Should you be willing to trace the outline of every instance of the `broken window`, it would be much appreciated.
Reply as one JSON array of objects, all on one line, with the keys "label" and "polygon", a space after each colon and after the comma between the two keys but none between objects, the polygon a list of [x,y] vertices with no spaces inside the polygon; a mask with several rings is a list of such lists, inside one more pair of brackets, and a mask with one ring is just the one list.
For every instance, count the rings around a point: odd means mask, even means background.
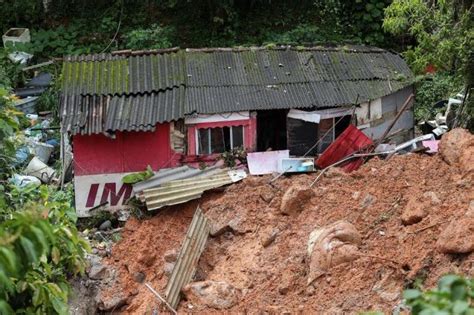
[{"label": "broken window", "polygon": [[197,140],[198,144],[197,149],[197,154],[202,155],[218,153],[222,153],[238,147],[242,147],[244,143],[244,137],[243,126],[231,126],[229,127],[205,128],[197,130]]}]

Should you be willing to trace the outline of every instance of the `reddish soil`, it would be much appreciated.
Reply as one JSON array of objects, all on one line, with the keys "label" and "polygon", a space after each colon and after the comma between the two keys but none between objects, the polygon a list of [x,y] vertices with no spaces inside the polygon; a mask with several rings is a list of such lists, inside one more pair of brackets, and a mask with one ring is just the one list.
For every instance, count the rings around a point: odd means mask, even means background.
[{"label": "reddish soil", "polygon": [[[373,159],[351,174],[333,171],[322,177],[313,187],[314,194],[300,213],[285,215],[280,212],[281,195],[292,185],[308,186],[317,175],[296,175],[280,179],[269,185],[270,176],[250,177],[226,188],[225,192],[207,194],[200,200],[172,207],[147,220],[139,221],[133,218],[127,222],[121,240],[114,247],[108,263],[119,270],[119,287],[110,288],[105,294],[122,290],[129,297],[128,304],[121,309],[122,313],[148,314],[159,305],[158,301],[144,286],[133,280],[133,274],[138,271],[145,273],[146,279],[158,292],[163,293],[168,278],[163,273],[163,255],[168,249],[179,248],[198,202],[211,221],[225,223],[233,219],[233,231],[210,239],[200,261],[198,274],[200,279],[226,281],[242,291],[241,302],[228,311],[232,313],[281,313],[287,311],[294,313],[355,313],[366,310],[390,311],[399,304],[401,291],[415,282],[420,282],[426,287],[433,287],[440,276],[449,272],[474,275],[474,254],[453,255],[440,253],[435,246],[438,237],[451,221],[462,218],[474,197],[473,178],[462,173],[458,167],[449,165],[438,156],[409,154],[394,157],[388,161]],[[307,244],[309,235],[313,230],[339,220],[345,220],[353,224],[362,236],[358,259],[331,268],[329,273],[315,280],[311,285],[307,285],[308,265]],[[426,216],[420,222],[410,225],[403,225],[400,218],[408,201],[415,195],[434,194],[440,201],[431,205]],[[178,309],[180,313],[188,312],[219,313],[212,309],[207,309],[182,301]],[[279,232],[274,241],[265,248],[261,242],[276,228]]]}]

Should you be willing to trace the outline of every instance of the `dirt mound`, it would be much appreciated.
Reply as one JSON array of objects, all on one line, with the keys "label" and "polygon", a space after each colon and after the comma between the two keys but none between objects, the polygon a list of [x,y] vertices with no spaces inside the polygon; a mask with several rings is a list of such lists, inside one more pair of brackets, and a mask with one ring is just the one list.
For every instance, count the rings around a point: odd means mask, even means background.
[{"label": "dirt mound", "polygon": [[[401,291],[415,281],[430,287],[435,285],[438,278],[447,272],[474,274],[474,253],[469,251],[472,244],[472,230],[457,231],[456,237],[461,238],[464,254],[446,254],[437,243],[445,230],[455,231],[462,228],[451,222],[465,222],[466,211],[474,197],[473,183],[465,178],[458,165],[449,165],[438,155],[432,156],[410,154],[394,157],[388,161],[373,159],[351,174],[344,176],[323,176],[312,189],[312,193],[297,216],[284,215],[280,212],[283,195],[291,186],[308,187],[317,174],[283,177],[269,185],[270,176],[252,177],[226,188],[225,192],[206,194],[201,200],[172,207],[145,221],[130,220],[126,225],[121,241],[115,245],[108,263],[120,269],[120,288],[110,288],[110,292],[123,290],[129,295],[128,304],[120,309],[125,313],[142,313],[156,309],[160,303],[144,286],[133,279],[134,272],[144,272],[146,280],[159,292],[163,294],[167,279],[164,271],[166,251],[179,248],[198,202],[209,220],[228,227],[210,238],[200,261],[196,281],[226,282],[241,293],[238,303],[225,311],[256,313],[302,312],[351,313],[367,310],[378,310],[388,312],[400,302]],[[357,259],[341,260],[341,264],[328,264],[324,273],[308,285],[311,257],[308,253],[308,240],[315,229],[333,224],[339,221],[346,221],[361,235],[359,241],[355,242]],[[423,202],[423,216],[410,225],[403,225],[402,216],[411,200]],[[214,308],[183,300],[177,309],[181,312],[220,313]]]}]

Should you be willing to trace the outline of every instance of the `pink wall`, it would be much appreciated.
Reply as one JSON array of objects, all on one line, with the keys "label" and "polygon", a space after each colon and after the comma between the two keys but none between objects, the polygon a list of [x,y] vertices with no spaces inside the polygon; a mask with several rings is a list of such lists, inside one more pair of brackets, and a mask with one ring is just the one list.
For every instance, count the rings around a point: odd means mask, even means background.
[{"label": "pink wall", "polygon": [[249,151],[253,151],[256,149],[257,129],[257,121],[256,117],[250,117],[249,119],[229,121],[225,121],[208,123],[201,123],[193,125],[187,125],[187,133],[188,155],[192,156],[196,155],[196,130],[203,128],[209,128],[235,126],[244,126],[244,147]]},{"label": "pink wall", "polygon": [[149,165],[155,170],[166,167],[175,166],[179,158],[171,148],[170,143],[170,128],[168,123],[163,124],[158,124],[154,132],[117,132],[115,140],[101,134],[91,135],[77,135],[73,137],[74,167],[76,175],[85,175],[142,171]]}]

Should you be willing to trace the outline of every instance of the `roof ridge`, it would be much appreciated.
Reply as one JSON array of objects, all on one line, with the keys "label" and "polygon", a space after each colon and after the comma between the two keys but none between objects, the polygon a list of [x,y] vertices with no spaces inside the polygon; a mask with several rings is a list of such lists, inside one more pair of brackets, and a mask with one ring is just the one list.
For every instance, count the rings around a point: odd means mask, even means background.
[{"label": "roof ridge", "polygon": [[247,46],[225,47],[213,47],[191,48],[184,48],[176,47],[160,49],[138,50],[133,50],[129,49],[113,51],[109,53],[73,55],[68,55],[63,58],[63,60],[71,62],[80,61],[78,62],[99,61],[106,60],[108,57],[123,58],[138,56],[156,55],[181,52],[190,53],[196,53],[201,52],[205,53],[222,52],[234,52],[257,51],[286,51],[329,51],[327,52],[336,51],[359,53],[394,53],[394,52],[381,48],[373,46],[361,45],[317,45],[313,46],[303,45],[268,45],[266,46]]}]

